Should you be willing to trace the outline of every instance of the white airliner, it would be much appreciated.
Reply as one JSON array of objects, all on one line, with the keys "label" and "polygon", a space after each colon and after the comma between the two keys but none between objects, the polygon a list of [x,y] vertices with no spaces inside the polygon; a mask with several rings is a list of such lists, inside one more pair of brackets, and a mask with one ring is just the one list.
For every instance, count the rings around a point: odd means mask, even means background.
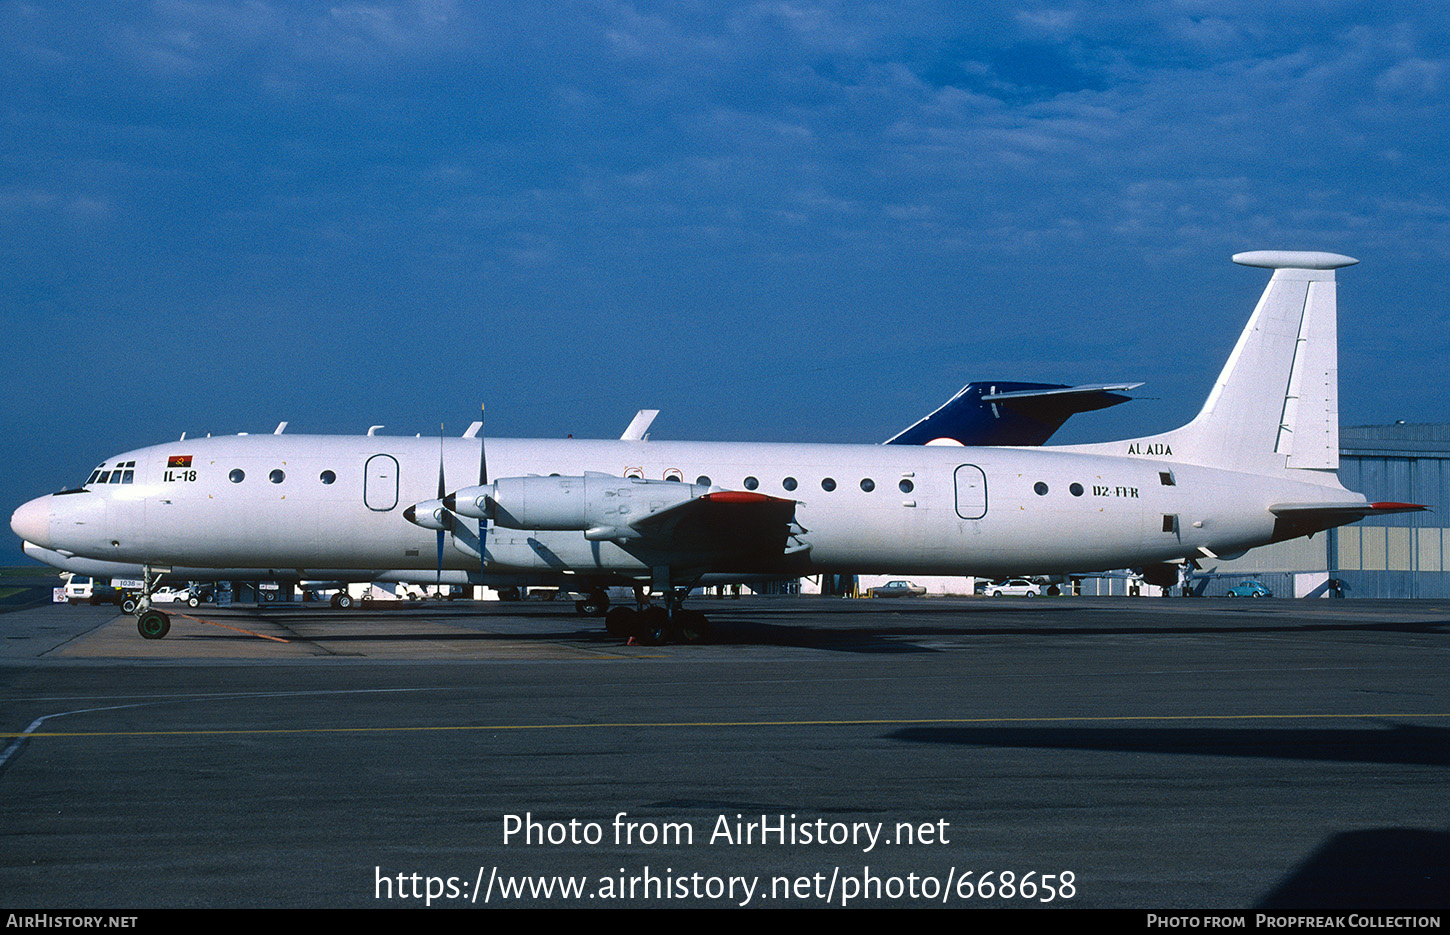
[{"label": "white airliner", "polygon": [[[1072,415],[1118,405],[1131,399],[1121,393],[1143,385],[1136,382],[1074,386],[1004,381],[976,381],[966,384],[945,403],[883,443],[897,445],[1040,446]],[[134,580],[147,576],[143,565],[67,556],[25,541],[24,551],[38,560],[84,578]],[[581,584],[577,575],[534,573],[509,582],[490,576],[501,599],[519,600],[526,585],[567,588]],[[259,569],[191,569],[175,566],[159,580],[172,584],[258,577]],[[304,580],[296,570],[269,570],[277,578],[315,590],[337,589],[330,599],[333,607],[349,610],[354,604],[345,580]],[[371,583],[441,583],[442,567],[433,569],[391,570],[371,578]],[[642,408],[619,438],[629,441],[648,440],[648,431],[660,410]],[[610,604],[606,593],[596,590],[574,601],[577,613],[604,616]],[[134,483],[134,474],[107,472],[105,463],[96,469],[88,483]],[[779,576],[711,576],[710,584],[779,580]],[[139,603],[130,597],[119,604],[127,614]],[[475,421],[462,437],[473,438],[483,425]],[[282,434],[288,423],[282,422],[274,434]],[[275,598],[277,591],[262,591],[262,595]]]},{"label": "white airliner", "polygon": [[150,605],[149,593],[163,574],[194,580],[226,578],[369,580],[434,571],[442,583],[515,584],[537,577],[577,579],[580,593],[623,582],[640,586],[641,607],[616,607],[605,620],[611,632],[700,639],[709,627],[703,615],[680,607],[679,595],[706,575],[860,573],[1001,576],[1089,572],[1129,566],[1176,578],[1176,564],[1314,533],[1376,514],[1423,508],[1412,504],[1373,504],[1339,484],[1335,270],[1357,261],[1332,253],[1264,251],[1236,255],[1235,262],[1276,271],[1200,413],[1190,424],[1165,434],[1110,443],[1046,448],[673,442],[643,440],[555,440],[264,435],[208,437],[137,449],[106,460],[81,487],[32,500],[14,511],[12,529],[41,555],[145,567],[148,585],[137,612],[141,635],[159,639],[170,629],[168,616]]}]

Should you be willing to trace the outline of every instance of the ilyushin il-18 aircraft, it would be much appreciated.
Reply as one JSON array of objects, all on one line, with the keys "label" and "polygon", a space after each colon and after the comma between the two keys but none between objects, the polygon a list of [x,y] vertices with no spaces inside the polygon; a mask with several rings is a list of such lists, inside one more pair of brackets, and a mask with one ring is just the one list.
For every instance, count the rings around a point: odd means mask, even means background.
[{"label": "ilyushin il-18 aircraft", "polygon": [[1424,508],[1413,504],[1371,503],[1338,482],[1336,270],[1358,261],[1323,252],[1260,251],[1235,255],[1235,263],[1274,270],[1269,283],[1197,418],[1169,433],[1108,443],[1046,447],[921,444],[863,445],[650,441],[638,430],[616,440],[486,438],[472,430],[459,438],[257,435],[196,438],[129,451],[106,460],[82,486],[31,500],[13,513],[12,530],[44,554],[145,568],[137,628],[147,638],[165,637],[171,622],[148,598],[161,577],[362,580],[434,572],[441,583],[504,586],[539,580],[571,580],[570,590],[596,594],[612,584],[635,585],[638,606],[617,606],[605,616],[609,632],[655,640],[704,638],[707,618],[681,604],[690,587],[710,576],[858,573],[985,576],[1067,574],[1140,566],[1150,580],[1176,580],[1179,565],[1306,535],[1378,514]]},{"label": "ilyushin il-18 aircraft", "polygon": [[[887,440],[884,444],[984,446],[1044,444],[1072,415],[1118,405],[1132,399],[1121,392],[1139,387],[1141,383],[1069,385],[1002,381],[971,381],[937,409]],[[70,573],[89,577],[132,580],[149,576],[142,565],[69,556],[27,541],[23,543],[25,553]],[[203,580],[249,579],[259,577],[263,569],[174,568],[161,574],[159,582],[199,584]],[[496,593],[504,600],[518,600],[527,585],[567,588],[581,584],[577,576],[534,572],[510,584],[493,577]],[[302,578],[300,570],[266,569],[266,575],[317,590],[337,588],[331,599],[332,607],[347,609],[354,605],[345,580],[319,580]],[[402,569],[385,571],[370,579],[375,583],[406,583],[440,584],[443,575],[441,554],[436,570]],[[620,439],[628,441],[643,441],[660,410],[640,409]],[[608,594],[596,589],[574,601],[577,613],[602,617],[609,608]],[[83,485],[134,483],[134,470],[111,470],[103,462]],[[755,575],[722,582],[720,576],[709,576],[709,584],[747,582],[772,577]],[[119,603],[127,614],[139,605],[139,599],[128,594]],[[482,421],[473,423],[463,437],[472,438],[482,428]],[[195,608],[200,602],[194,589],[188,602]],[[282,422],[274,434],[282,434],[288,423]],[[262,591],[262,595],[271,598],[277,591]]]}]

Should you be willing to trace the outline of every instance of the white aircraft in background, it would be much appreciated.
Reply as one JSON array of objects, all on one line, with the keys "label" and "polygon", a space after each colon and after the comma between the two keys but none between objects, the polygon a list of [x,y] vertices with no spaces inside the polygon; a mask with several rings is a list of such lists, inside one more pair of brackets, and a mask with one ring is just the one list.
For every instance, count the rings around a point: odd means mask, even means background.
[{"label": "white aircraft in background", "polygon": [[1053,448],[673,442],[643,440],[557,440],[263,435],[212,437],[146,447],[108,459],[82,487],[38,498],[17,508],[10,524],[20,538],[61,556],[145,566],[148,585],[139,609],[138,630],[149,639],[166,635],[170,618],[150,605],[149,594],[161,575],[223,570],[232,577],[374,580],[385,573],[436,573],[441,583],[512,584],[533,574],[578,580],[581,593],[618,583],[644,585],[664,602],[613,609],[605,620],[611,632],[700,639],[709,629],[703,614],[681,608],[679,595],[707,575],[854,573],[1002,576],[1088,572],[1132,566],[1165,572],[1198,556],[1215,557],[1341,525],[1375,514],[1423,508],[1408,504],[1373,504],[1339,484],[1335,270],[1357,261],[1331,253],[1267,251],[1236,255],[1234,262],[1275,272],[1200,414],[1181,429],[1146,438]]}]

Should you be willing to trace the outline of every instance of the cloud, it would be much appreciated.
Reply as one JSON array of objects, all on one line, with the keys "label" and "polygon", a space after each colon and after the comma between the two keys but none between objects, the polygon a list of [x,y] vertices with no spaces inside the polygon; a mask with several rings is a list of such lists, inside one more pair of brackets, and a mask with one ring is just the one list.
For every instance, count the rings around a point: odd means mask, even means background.
[{"label": "cloud", "polygon": [[[488,355],[488,376],[537,414],[590,379],[592,394],[627,408],[647,391],[692,399],[690,428],[706,435],[715,416],[746,426],[757,410],[715,411],[710,394],[735,381],[690,365],[701,358],[746,380],[780,373],[774,396],[840,399],[842,422],[874,421],[869,438],[896,427],[904,415],[882,404],[864,415],[845,411],[859,373],[952,391],[965,370],[1016,379],[1051,378],[1067,360],[1111,378],[1160,376],[1164,397],[1199,393],[1173,365],[1147,353],[1156,341],[1193,347],[1192,322],[1237,329],[1210,288],[1155,295],[1165,270],[1219,268],[1235,250],[1282,245],[1367,252],[1362,282],[1377,264],[1416,264],[1401,277],[1412,323],[1444,293],[1440,269],[1448,255],[1446,18],[1430,9],[1347,3],[1070,2],[865,4],[841,2],[334,3],[159,1],[121,5],[0,4],[1,113],[0,296],[8,316],[40,331],[57,316],[186,323],[207,346],[228,342],[237,366],[346,385],[360,355],[412,348],[397,366],[368,370],[380,394],[407,395],[426,383],[446,409],[477,386],[467,374],[438,383],[433,369],[459,352]],[[749,336],[752,362],[710,357],[720,334]],[[317,365],[291,370],[272,340],[234,341],[251,328]],[[1013,373],[999,372],[995,332],[1015,334]],[[1437,323],[1425,316],[1426,358],[1448,355]],[[883,357],[875,339],[884,329],[918,336]],[[334,413],[349,402],[298,389],[296,398]],[[120,360],[121,381],[143,379],[145,362]]]}]

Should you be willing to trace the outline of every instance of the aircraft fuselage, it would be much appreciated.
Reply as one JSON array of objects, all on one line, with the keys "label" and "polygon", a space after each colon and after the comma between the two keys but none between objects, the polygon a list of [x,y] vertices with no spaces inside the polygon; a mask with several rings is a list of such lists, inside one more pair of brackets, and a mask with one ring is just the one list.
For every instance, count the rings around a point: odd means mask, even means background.
[{"label": "aircraft fuselage", "polygon": [[[1171,561],[1207,548],[1216,553],[1235,552],[1273,540],[1272,503],[1323,499],[1324,485],[1157,460],[1151,448],[1124,441],[1121,457],[1048,449],[629,441],[488,439],[487,452],[490,476],[610,474],[752,491],[794,502],[800,549],[789,555],[761,555],[754,566],[712,570],[741,572],[1007,575],[1093,571]],[[403,519],[406,507],[437,496],[440,450],[449,490],[477,482],[480,440],[367,436],[248,435],[185,440],[126,452],[105,464],[135,462],[128,483],[104,483],[31,501],[16,512],[14,526],[26,539],[63,555],[154,566],[279,569],[320,576],[332,571],[434,570],[438,565],[437,534]],[[512,529],[489,525],[486,566],[451,534],[443,550],[442,568],[469,574],[525,574],[564,570],[588,576],[645,574],[659,560],[622,541],[590,541],[578,530]]]}]

